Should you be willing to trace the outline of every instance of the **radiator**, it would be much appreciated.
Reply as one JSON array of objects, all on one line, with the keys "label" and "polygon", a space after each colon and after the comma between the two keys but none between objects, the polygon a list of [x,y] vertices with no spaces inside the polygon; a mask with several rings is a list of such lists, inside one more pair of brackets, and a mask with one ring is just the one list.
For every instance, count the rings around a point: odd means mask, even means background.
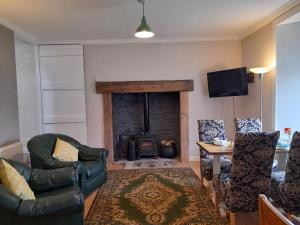
[{"label": "radiator", "polygon": [[0,147],[0,157],[16,160],[20,162],[22,162],[26,164],[29,164],[29,157],[28,153],[24,153],[23,148],[23,144],[20,142],[15,142],[15,143],[8,145]]}]

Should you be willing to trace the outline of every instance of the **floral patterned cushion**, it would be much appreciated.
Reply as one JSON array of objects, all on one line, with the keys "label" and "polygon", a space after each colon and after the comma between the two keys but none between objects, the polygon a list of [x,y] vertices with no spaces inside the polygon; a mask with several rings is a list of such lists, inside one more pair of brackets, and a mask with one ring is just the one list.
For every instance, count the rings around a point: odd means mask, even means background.
[{"label": "floral patterned cushion", "polygon": [[268,192],[271,182],[271,177],[272,165],[279,136],[279,132],[270,133],[262,132],[257,132],[253,133],[236,133],[235,144],[233,152],[232,167],[230,177],[221,174],[218,178],[213,178],[221,180],[217,181],[220,185],[218,193],[222,200],[230,210],[232,212],[252,212],[258,210],[258,194],[264,194]]},{"label": "floral patterned cushion", "polygon": [[292,140],[290,149],[289,156],[287,163],[286,171],[280,171],[272,173],[272,181],[270,197],[274,200],[274,202],[288,212],[299,214],[300,212],[300,132],[295,132]]},{"label": "floral patterned cushion", "polygon": [[[224,122],[225,121],[216,119],[217,120],[212,119],[210,120],[197,120],[198,124],[199,140],[200,142],[213,143],[214,139],[215,138],[219,138],[223,139],[227,138],[225,136]],[[200,156],[202,157],[206,157],[208,156],[200,147]]]},{"label": "floral patterned cushion", "polygon": [[236,118],[234,121],[235,125],[235,129],[237,133],[242,132],[246,132],[244,133],[251,132],[261,132],[262,128],[262,125],[260,119],[256,118]]}]

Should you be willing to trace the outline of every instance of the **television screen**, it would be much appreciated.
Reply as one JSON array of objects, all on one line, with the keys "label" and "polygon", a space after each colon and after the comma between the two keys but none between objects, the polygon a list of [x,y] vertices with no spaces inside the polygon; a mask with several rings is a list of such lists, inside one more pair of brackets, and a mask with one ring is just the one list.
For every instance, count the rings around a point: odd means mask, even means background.
[{"label": "television screen", "polygon": [[218,97],[233,96],[237,96],[248,95],[248,76],[246,67],[242,67],[244,68],[240,68],[227,70],[207,73],[208,87],[209,93],[209,97]]}]

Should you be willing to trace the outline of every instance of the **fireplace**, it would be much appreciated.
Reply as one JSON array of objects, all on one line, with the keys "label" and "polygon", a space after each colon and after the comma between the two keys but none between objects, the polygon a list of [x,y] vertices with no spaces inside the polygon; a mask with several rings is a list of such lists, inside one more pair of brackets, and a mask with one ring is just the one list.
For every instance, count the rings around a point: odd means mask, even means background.
[{"label": "fireplace", "polygon": [[[176,93],[178,101],[178,117],[179,122],[177,124],[179,127],[178,141],[179,151],[178,153],[181,161],[184,162],[188,161],[188,145],[189,141],[188,130],[188,92],[193,91],[194,85],[193,80],[180,80],[164,81],[134,81],[112,82],[96,82],[96,92],[103,95],[104,121],[104,138],[105,146],[109,151],[109,156],[108,158],[109,162],[114,162],[116,157],[114,151],[114,144],[117,139],[126,141],[139,147],[138,155],[143,154],[146,156],[155,157],[155,147],[159,145],[159,140],[155,140],[157,132],[152,132],[152,129],[158,129],[159,123],[155,124],[151,124],[151,116],[157,116],[156,113],[149,115],[150,124],[149,124],[151,132],[146,133],[147,121],[144,125],[145,118],[144,109],[145,103],[133,110],[131,110],[131,114],[137,113],[142,116],[132,116],[139,123],[130,123],[130,117],[127,121],[130,125],[128,129],[129,131],[133,127],[141,130],[139,133],[134,132],[136,139],[133,139],[131,135],[126,136],[126,135],[118,137],[114,135],[113,119],[114,115],[113,110],[113,102],[116,97],[124,96],[130,100],[130,98],[134,98],[139,102],[144,102],[145,93],[147,93],[150,100],[149,108],[155,108],[156,101],[152,104],[154,98],[152,98],[154,94],[171,93]],[[120,142],[118,142],[123,150],[125,145]],[[124,153],[121,152],[119,156],[124,157]],[[146,154],[145,151],[151,149],[151,155],[149,150]],[[134,149],[134,145],[130,146]]]},{"label": "fireplace", "polygon": [[[157,93],[112,93],[112,114],[113,136],[113,144],[114,160],[117,161],[126,159],[131,160],[147,157],[152,157],[156,158],[159,154],[161,140],[172,139],[176,144],[176,148],[180,153],[180,117],[179,96],[179,92],[159,92]],[[132,151],[133,146],[128,149],[130,140],[132,145],[135,145],[136,153]],[[130,149],[130,154],[127,153]],[[136,157],[131,156],[136,155]]]}]

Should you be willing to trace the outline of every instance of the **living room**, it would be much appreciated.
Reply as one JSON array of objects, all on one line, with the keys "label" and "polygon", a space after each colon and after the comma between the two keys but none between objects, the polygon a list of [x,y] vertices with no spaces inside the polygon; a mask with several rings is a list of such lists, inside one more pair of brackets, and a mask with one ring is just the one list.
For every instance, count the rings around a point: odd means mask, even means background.
[{"label": "living room", "polygon": [[[273,224],[259,221],[263,216],[261,204],[266,203],[274,214],[287,224],[299,224],[300,200],[299,180],[300,176],[298,138],[300,108],[294,102],[300,96],[297,90],[300,26],[300,0],[226,1],[134,0],[48,1],[29,0],[21,2],[16,0],[2,0],[0,4],[0,169],[0,218],[3,224],[200,224]],[[242,189],[247,179],[252,179],[250,190],[235,190],[236,185]],[[246,171],[241,157],[246,159],[247,169],[260,175],[241,174]],[[230,174],[238,176],[238,170],[245,181],[230,178]],[[279,185],[289,190],[288,194],[278,191]],[[280,183],[286,181],[292,170],[292,182]],[[11,190],[11,185],[19,188],[16,192]],[[278,196],[270,194],[270,190],[275,190]],[[246,202],[241,207],[237,202]],[[247,155],[249,149],[255,153]]]}]

